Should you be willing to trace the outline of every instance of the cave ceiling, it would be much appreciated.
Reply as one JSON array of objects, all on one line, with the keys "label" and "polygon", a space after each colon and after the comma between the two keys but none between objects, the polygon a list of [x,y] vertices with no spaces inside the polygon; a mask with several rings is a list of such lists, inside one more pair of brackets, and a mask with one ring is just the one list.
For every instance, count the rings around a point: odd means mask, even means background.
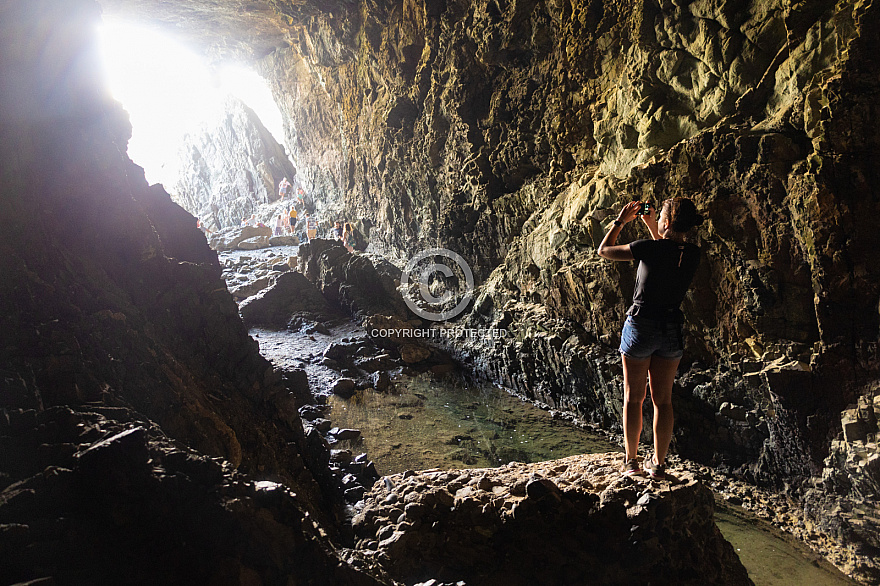
[{"label": "cave ceiling", "polygon": [[295,44],[299,26],[313,16],[337,9],[336,3],[319,1],[304,2],[296,1],[202,0],[173,1],[161,0],[98,0],[106,16],[156,28],[203,52],[212,59],[233,58],[247,60],[257,59],[280,48]]}]

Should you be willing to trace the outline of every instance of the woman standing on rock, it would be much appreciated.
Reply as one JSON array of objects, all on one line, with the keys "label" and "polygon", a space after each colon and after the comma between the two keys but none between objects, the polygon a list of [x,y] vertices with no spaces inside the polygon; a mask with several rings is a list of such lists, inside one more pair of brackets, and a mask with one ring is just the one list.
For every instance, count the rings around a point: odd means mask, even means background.
[{"label": "woman standing on rock", "polygon": [[[700,251],[696,245],[685,242],[686,233],[704,221],[690,198],[674,198],[662,202],[659,219],[655,218],[655,208],[638,202],[630,202],[624,206],[597,250],[601,257],[615,261],[639,261],[632,306],[628,310],[621,337],[620,351],[624,369],[624,396],[623,419],[626,455],[623,474],[634,475],[642,472],[638,458],[638,444],[642,429],[642,405],[646,395],[646,386],[650,384],[653,407],[654,454],[644,462],[645,469],[654,478],[665,478],[665,460],[673,432],[672,387],[678,365],[683,354],[682,313],[679,307],[699,265]],[[638,215],[652,234],[653,240],[637,240],[627,245],[615,245],[623,225],[634,220]]]}]

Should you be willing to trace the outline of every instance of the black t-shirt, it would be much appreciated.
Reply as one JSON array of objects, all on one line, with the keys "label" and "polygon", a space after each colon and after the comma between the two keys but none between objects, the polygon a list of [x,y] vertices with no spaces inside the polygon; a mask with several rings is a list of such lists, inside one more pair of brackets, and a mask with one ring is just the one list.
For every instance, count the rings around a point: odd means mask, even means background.
[{"label": "black t-shirt", "polygon": [[627,314],[679,322],[684,320],[679,307],[685,296],[697,269],[700,259],[700,248],[693,244],[665,239],[659,240],[638,240],[628,244],[635,260],[639,260],[633,302]]}]

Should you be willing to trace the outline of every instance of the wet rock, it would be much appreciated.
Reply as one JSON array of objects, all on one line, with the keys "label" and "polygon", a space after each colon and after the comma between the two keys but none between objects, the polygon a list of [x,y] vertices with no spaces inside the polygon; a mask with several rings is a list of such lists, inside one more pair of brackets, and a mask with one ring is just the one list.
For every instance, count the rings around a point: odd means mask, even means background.
[{"label": "wet rock", "polygon": [[371,374],[370,378],[372,386],[376,391],[384,393],[390,389],[392,383],[390,376],[387,371],[378,371]]},{"label": "wet rock", "polygon": [[325,409],[319,406],[313,405],[305,405],[299,408],[299,412],[302,418],[307,421],[313,421],[322,417],[324,413]]},{"label": "wet rock", "polygon": [[319,418],[315,418],[317,419],[311,420],[304,424],[314,429],[318,432],[322,434],[326,434],[333,427],[332,423],[329,419]]},{"label": "wet rock", "polygon": [[345,500],[350,503],[354,503],[360,501],[363,497],[366,492],[366,488],[362,486],[355,486],[345,490],[344,495]]},{"label": "wet rock", "polygon": [[114,482],[131,481],[148,473],[148,460],[149,456],[146,443],[146,433],[143,427],[133,427],[94,444],[84,451],[77,455],[78,468],[86,477],[103,478],[107,475],[120,475]]},{"label": "wet rock", "polygon": [[382,370],[393,370],[399,366],[399,361],[393,358],[390,354],[384,353],[374,356],[362,357],[355,360],[354,364],[357,368],[367,372]]},{"label": "wet rock", "polygon": [[383,259],[370,255],[349,253],[339,241],[315,239],[299,247],[299,268],[319,289],[330,302],[338,305],[360,319],[364,319],[374,314],[406,315],[406,310],[393,278],[388,274],[390,269],[385,268],[389,263]]},{"label": "wet rock", "polygon": [[338,360],[351,357],[362,345],[361,343],[349,342],[333,342],[323,351],[323,357]]},{"label": "wet rock", "polygon": [[357,383],[353,380],[349,378],[341,378],[334,383],[330,390],[334,395],[338,395],[344,399],[347,399],[353,395],[355,390],[357,387]]},{"label": "wet rock", "polygon": [[400,351],[402,361],[407,364],[413,364],[421,362],[425,360],[431,356],[431,351],[426,347],[421,345],[409,343],[401,346]]},{"label": "wet rock", "polygon": [[260,242],[265,242],[265,246],[259,246],[255,248],[264,248],[269,246],[268,239],[272,235],[272,231],[269,227],[249,226],[242,227],[231,227],[216,233],[212,237],[210,243],[212,249],[219,251],[224,251],[240,249],[240,244],[245,241]]},{"label": "wet rock", "polygon": [[235,247],[240,250],[254,250],[267,248],[271,246],[267,238],[262,236],[250,238],[240,241]]},{"label": "wet rock", "polygon": [[360,430],[340,428],[334,427],[328,431],[327,435],[333,437],[337,441],[349,441],[356,442],[360,438],[361,434]]},{"label": "wet rock", "polygon": [[746,417],[747,413],[745,408],[741,406],[733,405],[727,402],[723,402],[719,409],[719,414],[725,417],[738,421],[746,421]]},{"label": "wet rock", "polygon": [[248,281],[229,290],[235,299],[242,300],[252,296],[269,287],[272,283],[272,278],[268,277],[264,277],[252,281]]},{"label": "wet rock", "polygon": [[867,438],[869,433],[876,432],[877,427],[859,416],[859,410],[854,408],[842,411],[841,423],[845,441],[850,443],[858,441],[864,442]]},{"label": "wet rock", "polygon": [[330,462],[340,465],[345,466],[352,462],[353,458],[351,450],[331,450],[330,457]]},{"label": "wet rock", "polygon": [[295,246],[300,244],[299,239],[295,236],[271,236],[268,241],[271,246]]}]

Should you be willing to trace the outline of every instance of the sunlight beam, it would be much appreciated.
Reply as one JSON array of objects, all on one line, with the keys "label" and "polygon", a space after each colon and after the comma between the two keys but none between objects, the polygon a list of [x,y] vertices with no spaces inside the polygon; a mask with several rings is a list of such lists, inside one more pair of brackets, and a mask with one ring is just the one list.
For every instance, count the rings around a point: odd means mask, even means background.
[{"label": "sunlight beam", "polygon": [[264,79],[254,72],[238,64],[224,64],[213,70],[201,58],[188,48],[156,30],[105,19],[98,31],[109,90],[129,113],[133,132],[128,148],[129,157],[143,168],[150,183],[173,183],[176,179],[177,153],[185,135],[196,132],[203,125],[218,121],[224,113],[224,104],[230,94],[236,96],[253,110],[279,143],[283,144],[283,126],[281,114]]}]

